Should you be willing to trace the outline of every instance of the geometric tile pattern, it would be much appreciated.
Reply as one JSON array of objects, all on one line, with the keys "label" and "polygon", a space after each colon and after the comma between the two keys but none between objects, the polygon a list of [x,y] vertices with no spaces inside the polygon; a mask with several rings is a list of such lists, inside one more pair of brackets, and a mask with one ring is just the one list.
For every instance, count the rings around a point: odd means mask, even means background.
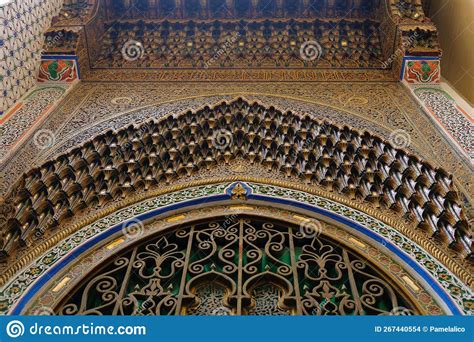
[{"label": "geometric tile pattern", "polygon": [[26,97],[15,105],[16,111],[12,113],[10,112],[6,116],[0,117],[0,160],[2,160],[18,141],[22,137],[26,134],[31,127],[45,116],[52,107],[54,103],[61,99],[66,90],[66,86],[59,86],[49,87],[45,86],[36,88]]},{"label": "geometric tile pattern", "polygon": [[0,7],[0,116],[36,84],[36,80],[44,39],[44,31],[50,26],[52,17],[58,14],[61,8],[63,0],[15,0]]},{"label": "geometric tile pattern", "polygon": [[473,161],[474,157],[474,120],[458,106],[454,100],[445,91],[435,88],[428,88],[424,87],[413,90],[418,98],[422,101],[437,121],[447,132],[453,139],[465,152]]}]

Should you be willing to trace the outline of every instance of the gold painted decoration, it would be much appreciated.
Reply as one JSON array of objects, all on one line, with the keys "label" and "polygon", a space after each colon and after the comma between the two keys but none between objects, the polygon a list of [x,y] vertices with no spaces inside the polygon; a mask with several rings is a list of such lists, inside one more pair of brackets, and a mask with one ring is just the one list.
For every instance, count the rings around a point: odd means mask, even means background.
[{"label": "gold painted decoration", "polygon": [[417,225],[465,256],[471,255],[471,242],[466,221],[453,186],[452,178],[448,173],[401,150],[393,148],[387,141],[367,133],[314,120],[308,116],[302,117],[239,99],[230,103],[223,103],[213,108],[207,107],[195,113],[190,112],[158,121],[150,121],[138,127],[131,126],[115,132],[109,131],[41,166],[28,172],[15,188],[15,211],[2,230],[2,249],[4,254],[10,254],[22,244],[31,244],[35,237],[41,236],[87,209],[100,208],[115,201],[119,201],[136,192],[149,191],[164,183],[191,176],[199,170],[210,170],[220,163],[226,164],[238,157],[248,160],[249,164],[258,164],[269,170],[277,170],[288,177],[296,177],[305,183],[317,185],[350,199],[361,199],[375,206],[387,208],[416,221]]}]

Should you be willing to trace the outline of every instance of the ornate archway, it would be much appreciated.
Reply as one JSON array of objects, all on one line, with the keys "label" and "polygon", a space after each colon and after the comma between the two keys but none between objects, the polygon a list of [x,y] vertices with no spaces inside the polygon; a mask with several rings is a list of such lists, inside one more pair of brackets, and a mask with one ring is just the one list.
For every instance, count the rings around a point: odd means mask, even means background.
[{"label": "ornate archway", "polygon": [[[436,281],[427,292],[441,300],[441,306],[449,313],[469,312],[472,308],[471,274],[462,264],[469,262],[462,258],[471,255],[471,243],[466,222],[449,174],[399,149],[395,149],[386,140],[368,133],[315,120],[307,116],[303,117],[239,99],[217,106],[149,122],[137,127],[131,126],[115,132],[109,131],[25,174],[10,195],[11,203],[8,222],[2,230],[2,251],[12,261],[19,252],[19,258],[1,278],[3,309],[16,314],[27,308],[31,299],[39,295],[48,278],[41,280],[42,273],[65,271],[56,267],[69,259],[60,250],[69,244],[65,241],[80,231],[92,239],[89,224],[131,205],[156,198],[160,193],[186,189],[191,190],[189,200],[194,199],[190,185],[219,184],[225,181],[239,180],[273,185],[314,194],[345,206],[343,212],[353,208],[392,227],[403,235],[385,237],[392,243],[401,242],[397,248],[411,255],[404,262],[424,277],[424,282]],[[73,246],[82,253],[91,246],[87,239]],[[290,192],[281,192],[282,197],[272,203],[276,205],[288,199]],[[293,193],[300,208],[307,197]],[[36,259],[49,262],[39,268],[31,261]],[[26,275],[29,281],[18,287],[18,280]],[[20,254],[24,245],[31,247],[28,254]],[[234,176],[229,176],[229,169],[238,170]],[[330,204],[328,211],[335,211],[337,206]],[[365,228],[376,231],[377,224]]]},{"label": "ornate archway", "polygon": [[232,314],[269,315],[303,314],[308,315],[353,315],[396,314],[402,310],[416,314],[420,313],[405,291],[393,283],[388,275],[379,271],[362,255],[321,234],[322,224],[300,226],[259,216],[236,214],[232,216],[217,217],[172,228],[154,237],[147,237],[141,244],[128,246],[98,266],[96,271],[82,279],[68,292],[55,309],[58,314],[142,315],[173,315],[177,314],[200,315]]},{"label": "ornate archway", "polygon": [[[108,215],[98,220],[94,219],[89,224],[74,232],[70,231],[68,237],[56,242],[49,240],[49,246],[43,254],[14,277],[3,287],[0,297],[0,306],[12,314],[27,313],[49,313],[66,297],[75,292],[74,288],[95,274],[90,271],[100,269],[107,257],[117,260],[116,256],[141,240],[148,241],[156,234],[172,230],[178,225],[185,226],[194,222],[209,221],[209,217],[225,217],[224,224],[229,225],[240,215],[256,217],[265,220],[286,222],[289,227],[299,226],[302,232],[314,237],[319,234],[335,239],[358,255],[362,255],[383,274],[405,293],[418,308],[415,312],[434,314],[446,313],[455,314],[471,312],[472,292],[458,277],[459,268],[454,275],[443,263],[450,263],[444,257],[442,262],[431,255],[441,253],[436,249],[427,254],[424,248],[434,248],[424,241],[420,242],[422,247],[405,236],[398,230],[358,210],[301,190],[256,183],[221,183],[211,180],[171,188],[159,193],[155,193],[147,200],[137,202],[120,210],[110,210]],[[217,204],[225,207],[213,209]]]},{"label": "ornate archway", "polygon": [[157,122],[151,121],[138,127],[130,126],[117,132],[109,131],[25,174],[9,198],[13,215],[2,232],[2,252],[7,254],[19,243],[27,244],[35,232],[41,234],[84,209],[103,205],[137,191],[147,191],[164,182],[169,183],[178,178],[191,175],[202,169],[209,169],[221,162],[228,164],[231,159],[244,158],[251,164],[260,164],[270,170],[279,170],[288,177],[295,176],[305,183],[316,185],[341,194],[352,200],[360,199],[411,217],[423,228],[440,237],[446,244],[468,256],[472,254],[472,243],[450,174],[399,149],[393,148],[388,141],[365,132],[359,132],[349,127],[339,127],[326,122],[319,122],[307,116],[301,117],[290,112],[282,113],[272,107],[266,108],[256,103],[250,104],[241,99],[229,103],[224,103],[211,109],[207,107],[195,113],[189,112],[176,116],[169,116]]}]

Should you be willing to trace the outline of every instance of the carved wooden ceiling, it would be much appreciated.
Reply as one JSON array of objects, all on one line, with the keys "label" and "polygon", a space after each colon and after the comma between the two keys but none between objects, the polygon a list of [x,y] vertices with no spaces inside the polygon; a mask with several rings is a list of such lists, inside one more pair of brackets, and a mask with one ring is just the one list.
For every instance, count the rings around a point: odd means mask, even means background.
[{"label": "carved wooden ceiling", "polygon": [[[437,40],[437,31],[429,19],[425,17],[421,0],[190,0],[66,0],[61,13],[53,21],[53,25],[47,33],[45,55],[77,55],[83,80],[117,80],[162,78],[235,80],[235,70],[249,72],[243,79],[258,80],[255,70],[270,70],[277,74],[274,78],[279,81],[303,70],[315,72],[308,80],[334,79],[387,81],[397,79],[405,55],[439,56],[441,52]],[[189,73],[194,71],[201,73],[196,77]]]},{"label": "carved wooden ceiling", "polygon": [[159,19],[168,18],[191,19],[209,19],[262,18],[321,17],[325,18],[350,17],[364,18],[372,15],[379,6],[382,0],[272,0],[146,0],[106,0],[107,14],[107,19]]}]

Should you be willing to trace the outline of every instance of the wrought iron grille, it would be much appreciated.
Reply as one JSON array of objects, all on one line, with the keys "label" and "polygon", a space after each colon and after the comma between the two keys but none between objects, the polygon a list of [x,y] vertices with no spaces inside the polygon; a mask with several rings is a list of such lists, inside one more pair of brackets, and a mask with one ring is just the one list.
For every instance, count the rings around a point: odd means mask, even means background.
[{"label": "wrought iron grille", "polygon": [[401,307],[404,313],[417,311],[404,294],[381,272],[359,255],[324,236],[310,236],[296,225],[247,216],[234,216],[232,220],[225,218],[189,225],[137,244],[118,257],[108,261],[87,277],[68,295],[56,309],[57,314],[140,315],[288,315],[296,314],[315,315],[375,315],[397,313]]}]

